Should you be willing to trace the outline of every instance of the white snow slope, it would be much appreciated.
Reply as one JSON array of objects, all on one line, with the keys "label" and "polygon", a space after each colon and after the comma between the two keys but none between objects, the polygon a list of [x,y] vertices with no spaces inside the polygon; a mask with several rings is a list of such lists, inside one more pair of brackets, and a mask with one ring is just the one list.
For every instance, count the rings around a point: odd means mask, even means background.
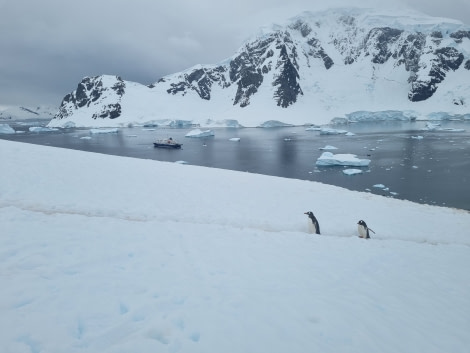
[{"label": "white snow slope", "polygon": [[[4,353],[145,352],[300,352],[468,352],[470,345],[470,213],[460,210],[423,205],[343,189],[318,183],[185,165],[112,156],[0,140],[1,177],[0,182],[0,348]],[[312,210],[320,222],[322,235],[307,234],[307,218],[302,212]],[[370,241],[357,238],[356,222],[363,218],[376,233]]]}]

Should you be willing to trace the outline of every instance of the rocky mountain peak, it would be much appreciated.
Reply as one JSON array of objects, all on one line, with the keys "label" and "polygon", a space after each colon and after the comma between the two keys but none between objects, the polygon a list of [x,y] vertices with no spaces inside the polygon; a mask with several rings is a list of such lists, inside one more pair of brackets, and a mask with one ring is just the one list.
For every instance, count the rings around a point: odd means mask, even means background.
[{"label": "rocky mountain peak", "polygon": [[[397,105],[410,108],[412,103],[430,102],[441,89],[450,91],[439,95],[441,109],[449,109],[457,103],[462,106],[469,104],[467,95],[458,93],[447,80],[448,76],[456,72],[469,78],[462,91],[470,92],[470,28],[456,21],[439,19],[413,14],[402,14],[395,16],[362,9],[335,9],[319,13],[305,12],[281,25],[275,25],[262,31],[243,44],[234,56],[216,65],[197,65],[185,71],[164,77],[142,90],[142,96],[152,93],[152,100],[141,104],[149,106],[153,114],[164,111],[167,116],[180,119],[183,111],[180,105],[189,104],[191,113],[200,115],[231,111],[231,117],[244,114],[255,106],[282,116],[282,111],[288,111],[299,104],[323,111],[343,111],[347,109],[366,110],[370,104],[387,109],[401,109]],[[61,119],[71,117],[79,111],[86,112],[94,119],[115,119],[122,114],[130,85],[117,76],[85,77],[78,85],[76,90],[65,97],[56,118]],[[394,96],[394,102],[382,97]]]}]

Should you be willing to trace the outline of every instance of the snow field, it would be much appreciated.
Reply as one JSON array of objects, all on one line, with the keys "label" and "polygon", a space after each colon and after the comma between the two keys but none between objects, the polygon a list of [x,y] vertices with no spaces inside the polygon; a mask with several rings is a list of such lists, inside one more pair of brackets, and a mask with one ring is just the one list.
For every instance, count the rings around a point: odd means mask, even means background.
[{"label": "snow field", "polygon": [[[326,352],[465,352],[469,346],[470,310],[470,241],[468,235],[470,213],[463,211],[417,204],[310,182],[176,164],[126,158],[10,142],[0,141],[2,172],[0,187],[0,250],[1,320],[0,341],[6,352],[118,352],[141,351],[172,352],[287,352],[321,351]],[[311,209],[320,221],[322,236],[307,234],[307,217],[302,213]],[[356,222],[363,218],[376,233],[370,241],[357,238]]]}]

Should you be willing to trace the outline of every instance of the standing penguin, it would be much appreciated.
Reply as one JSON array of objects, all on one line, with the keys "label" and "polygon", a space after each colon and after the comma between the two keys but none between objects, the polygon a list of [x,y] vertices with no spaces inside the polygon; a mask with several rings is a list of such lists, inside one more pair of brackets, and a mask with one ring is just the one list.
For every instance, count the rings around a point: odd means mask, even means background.
[{"label": "standing penguin", "polygon": [[320,234],[320,227],[318,222],[316,218],[312,212],[311,211],[303,213],[305,214],[309,217],[308,221],[308,225],[309,233],[314,234],[314,233],[319,234]]},{"label": "standing penguin", "polygon": [[362,220],[361,220],[357,223],[358,225],[358,230],[360,239],[361,238],[369,239],[370,238],[369,233],[369,229],[372,233],[376,234],[375,233],[372,229],[368,228],[367,224]]}]

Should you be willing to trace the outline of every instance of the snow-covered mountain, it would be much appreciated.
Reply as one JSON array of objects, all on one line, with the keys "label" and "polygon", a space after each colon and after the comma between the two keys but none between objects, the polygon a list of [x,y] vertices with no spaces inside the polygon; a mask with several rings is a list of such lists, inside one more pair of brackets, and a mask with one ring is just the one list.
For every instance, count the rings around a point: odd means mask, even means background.
[{"label": "snow-covered mountain", "polygon": [[41,106],[34,107],[16,106],[0,107],[0,121],[20,120],[33,119],[52,119],[58,111],[58,107],[39,105]]},{"label": "snow-covered mountain", "polygon": [[470,96],[470,27],[458,21],[426,16],[412,12],[393,14],[370,9],[342,8],[319,12],[305,12],[281,25],[274,25],[262,29],[242,46],[234,56],[216,65],[197,65],[185,71],[164,77],[149,86],[123,80],[117,76],[84,77],[75,91],[66,96],[50,126],[122,126],[132,123],[163,123],[182,124],[189,123],[255,126],[271,121],[278,121],[289,124],[326,123],[335,118],[361,118],[360,112],[379,112],[375,115],[405,119],[414,118],[427,118],[434,113],[457,114],[469,118]]}]

